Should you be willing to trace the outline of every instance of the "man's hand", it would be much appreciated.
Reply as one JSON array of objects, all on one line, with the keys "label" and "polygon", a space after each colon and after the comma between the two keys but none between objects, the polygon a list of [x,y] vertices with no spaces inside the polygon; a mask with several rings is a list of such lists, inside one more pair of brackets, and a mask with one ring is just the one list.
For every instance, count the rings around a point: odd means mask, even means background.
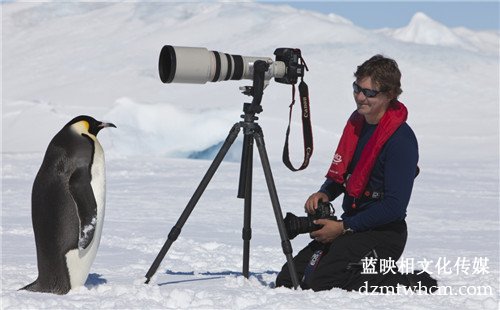
[{"label": "man's hand", "polygon": [[320,229],[310,233],[311,238],[313,238],[317,241],[321,243],[330,243],[339,236],[343,234],[344,229],[342,221],[338,221],[326,219],[319,219],[314,221],[315,224],[324,226]]},{"label": "man's hand", "polygon": [[305,209],[306,213],[313,214],[314,214],[318,206],[318,203],[320,200],[324,202],[328,202],[329,198],[326,194],[321,192],[317,192],[317,193],[312,194],[307,200],[305,204]]}]

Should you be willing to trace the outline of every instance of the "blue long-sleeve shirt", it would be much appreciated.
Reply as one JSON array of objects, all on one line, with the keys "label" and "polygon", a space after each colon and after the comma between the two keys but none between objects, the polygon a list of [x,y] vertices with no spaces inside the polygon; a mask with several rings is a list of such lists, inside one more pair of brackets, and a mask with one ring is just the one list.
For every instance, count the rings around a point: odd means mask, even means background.
[{"label": "blue long-sleeve shirt", "polygon": [[[342,206],[344,211],[342,216],[345,226],[357,231],[369,230],[395,221],[405,219],[407,208],[411,194],[416,173],[418,158],[418,144],[415,135],[407,123],[403,123],[386,142],[377,159],[369,179],[367,187],[371,190],[383,193],[382,199],[369,201],[362,204],[355,209],[351,208],[354,198],[345,193]],[[377,126],[365,123],[357,145],[355,153],[347,172],[351,173],[359,160],[363,149],[375,130]],[[320,191],[328,195],[331,201],[340,195],[342,186],[327,178]]]}]

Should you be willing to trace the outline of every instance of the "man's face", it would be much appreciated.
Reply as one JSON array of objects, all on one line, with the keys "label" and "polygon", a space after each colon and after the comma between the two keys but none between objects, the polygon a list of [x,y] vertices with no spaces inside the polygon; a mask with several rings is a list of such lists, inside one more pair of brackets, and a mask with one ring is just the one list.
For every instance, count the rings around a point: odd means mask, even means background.
[{"label": "man's face", "polygon": [[[357,110],[361,115],[365,116],[366,121],[370,124],[377,124],[380,120],[384,114],[388,107],[390,102],[390,98],[386,92],[380,92],[379,86],[372,82],[371,77],[367,77],[362,79],[355,82],[354,87],[355,89],[353,93],[354,98],[357,105]],[[370,93],[369,89],[375,91],[376,95],[372,97],[369,97]]]}]

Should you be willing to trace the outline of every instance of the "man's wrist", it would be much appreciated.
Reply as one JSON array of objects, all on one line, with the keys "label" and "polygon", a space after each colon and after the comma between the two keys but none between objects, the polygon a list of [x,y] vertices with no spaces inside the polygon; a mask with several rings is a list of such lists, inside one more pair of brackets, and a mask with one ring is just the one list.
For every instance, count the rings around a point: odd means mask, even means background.
[{"label": "man's wrist", "polygon": [[344,235],[348,235],[354,233],[354,230],[352,228],[348,227],[347,223],[344,221],[342,221],[343,225],[343,230],[342,234]]}]

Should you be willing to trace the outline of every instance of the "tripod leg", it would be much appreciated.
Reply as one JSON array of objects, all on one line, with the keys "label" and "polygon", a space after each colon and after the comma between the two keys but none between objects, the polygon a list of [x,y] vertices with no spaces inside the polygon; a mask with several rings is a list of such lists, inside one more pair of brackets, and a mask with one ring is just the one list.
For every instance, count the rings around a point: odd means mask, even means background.
[{"label": "tripod leg", "polygon": [[[244,223],[242,232],[243,246],[243,276],[247,278],[249,277],[249,264],[250,242],[252,236],[251,223],[252,186],[253,155],[254,138],[251,134],[245,133],[243,151],[244,157],[241,164],[244,175],[240,175],[240,188],[242,184],[241,180],[244,180]],[[241,192],[241,187],[239,191]]]},{"label": "tripod leg", "polygon": [[298,277],[292,255],[292,247],[289,239],[286,233],[286,231],[275,185],[272,174],[263,137],[262,130],[259,128],[254,135],[261,160],[273,208],[282,244],[283,251],[286,257],[292,282],[295,289],[297,289],[299,285]]},{"label": "tripod leg", "polygon": [[177,222],[171,230],[166,241],[150,268],[145,276],[146,278],[145,284],[149,283],[150,279],[156,272],[165,255],[166,255],[170,247],[179,235],[183,226],[209,183],[231,146],[234,142],[239,132],[241,127],[240,123],[236,123],[230,131],[224,143],[214,159],[208,170],[197,188]]},{"label": "tripod leg", "polygon": [[248,157],[252,155],[249,154],[249,146],[248,148],[249,143],[253,143],[253,137],[246,134],[244,134],[243,144],[242,151],[241,159],[240,172],[240,176],[239,181],[237,198],[245,198],[246,189],[247,171],[248,165],[246,164],[248,161]]}]

